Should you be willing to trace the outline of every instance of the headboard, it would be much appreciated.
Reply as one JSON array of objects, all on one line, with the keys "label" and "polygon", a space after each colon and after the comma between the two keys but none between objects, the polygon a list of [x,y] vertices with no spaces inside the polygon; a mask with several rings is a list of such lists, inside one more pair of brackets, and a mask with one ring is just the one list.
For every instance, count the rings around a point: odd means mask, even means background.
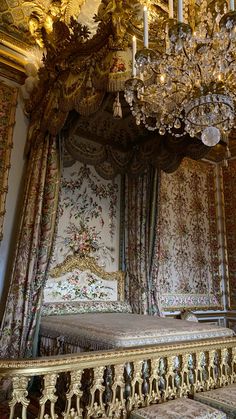
[{"label": "headboard", "polygon": [[44,292],[43,315],[82,313],[86,312],[107,311],[130,312],[131,310],[128,304],[124,302],[124,272],[120,271],[112,272],[106,272],[97,262],[95,258],[88,256],[80,256],[76,254],[67,257],[63,262],[59,264],[50,271]]}]

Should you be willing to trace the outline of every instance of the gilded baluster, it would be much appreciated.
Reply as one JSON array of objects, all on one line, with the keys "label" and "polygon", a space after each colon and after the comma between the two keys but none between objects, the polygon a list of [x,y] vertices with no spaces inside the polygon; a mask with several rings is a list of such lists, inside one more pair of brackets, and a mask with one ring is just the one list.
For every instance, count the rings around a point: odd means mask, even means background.
[{"label": "gilded baluster", "polygon": [[[80,388],[81,388],[81,380],[83,372],[83,370],[78,370],[76,371],[70,372],[71,381],[70,382],[70,386],[68,391],[66,395],[66,400],[67,398],[65,413],[63,413],[63,416],[67,418],[70,414],[72,412],[76,418],[77,419],[83,419],[82,410],[80,405],[80,401],[83,393]],[[71,408],[73,395],[76,399],[76,410],[72,409]]]},{"label": "gilded baluster", "polygon": [[219,382],[220,386],[224,386],[230,383],[230,377],[229,375],[230,371],[229,364],[229,353],[228,348],[223,348],[220,352],[220,357],[219,376]]},{"label": "gilded baluster", "polygon": [[48,400],[50,403],[50,415],[51,419],[54,419],[58,417],[55,413],[55,404],[58,398],[55,394],[56,392],[56,386],[58,375],[56,374],[48,374],[43,377],[44,382],[44,386],[42,394],[43,394],[39,401],[40,407],[39,419],[43,419],[44,418],[46,403]]},{"label": "gilded baluster", "polygon": [[146,405],[149,405],[153,403],[156,403],[161,400],[161,394],[159,388],[159,383],[160,379],[159,370],[160,358],[156,358],[158,359],[151,360],[151,368],[149,380],[150,385],[149,386],[149,392],[146,398]]},{"label": "gilded baluster", "polygon": [[215,362],[216,352],[215,350],[211,350],[208,354],[208,364],[207,368],[208,372],[208,377],[206,381],[206,389],[208,390],[214,388],[215,388],[216,384],[217,377],[216,376],[216,367]]},{"label": "gilded baluster", "polygon": [[148,361],[147,360],[143,362],[143,375],[142,373],[143,380],[143,384],[142,388],[143,390],[143,394],[145,395],[145,399],[146,398],[149,392],[149,385],[150,369],[150,365]]},{"label": "gilded baluster", "polygon": [[234,383],[236,382],[236,347],[233,347],[232,350],[232,367],[231,367],[232,369],[231,382]]},{"label": "gilded baluster", "polygon": [[167,358],[166,380],[166,387],[164,393],[164,401],[166,401],[168,399],[175,398],[177,393],[177,388],[175,385],[175,362],[176,356],[171,356]]},{"label": "gilded baluster", "polygon": [[181,378],[180,397],[183,397],[188,395],[191,391],[191,385],[189,379],[189,372],[190,374],[189,367],[189,360],[190,354],[184,354],[183,356],[182,354],[182,359],[181,370],[180,374]]},{"label": "gilded baluster", "polygon": [[27,399],[28,392],[27,390],[29,379],[28,377],[21,376],[17,376],[12,378],[12,383],[13,387],[12,394],[12,398],[10,402],[9,403],[10,411],[10,415],[9,419],[13,419],[15,411],[15,405],[19,403],[22,407],[22,419],[26,419],[27,417],[27,408],[29,404],[29,399]]},{"label": "gilded baluster", "polygon": [[196,374],[194,386],[194,390],[197,391],[205,390],[204,389],[205,385],[203,376],[204,366],[202,361],[204,356],[204,352],[197,352],[196,355],[196,370],[195,374]]},{"label": "gilded baluster", "polygon": [[90,389],[90,399],[89,404],[86,409],[86,418],[88,419],[92,417],[94,418],[107,417],[106,415],[106,411],[105,406],[103,402],[103,394],[105,390],[104,381],[104,374],[105,368],[106,367],[102,366],[101,367],[97,367],[93,369],[94,373],[93,383]]},{"label": "gilded baluster", "polygon": [[133,377],[131,381],[131,394],[129,398],[128,399],[127,410],[129,411],[133,409],[133,408],[137,408],[145,405],[144,400],[144,396],[142,390],[143,379],[142,376],[142,371],[143,361],[138,361],[133,363]]},{"label": "gilded baluster", "polygon": [[125,419],[127,415],[126,410],[124,395],[125,390],[124,369],[125,365],[123,364],[119,364],[121,365],[115,365],[114,368],[114,377],[112,387],[112,399],[110,403],[109,404],[107,415],[108,418],[120,418],[121,416]]}]

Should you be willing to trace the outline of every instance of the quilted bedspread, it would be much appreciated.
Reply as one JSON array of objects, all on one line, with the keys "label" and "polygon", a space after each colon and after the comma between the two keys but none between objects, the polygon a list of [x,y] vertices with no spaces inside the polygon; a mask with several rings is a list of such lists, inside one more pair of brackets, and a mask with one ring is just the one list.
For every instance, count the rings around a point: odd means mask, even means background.
[{"label": "quilted bedspread", "polygon": [[210,325],[187,321],[168,318],[162,318],[135,314],[123,313],[88,313],[80,314],[42,317],[41,328],[40,333],[42,337],[54,339],[62,339],[71,345],[75,345],[81,347],[88,347],[92,349],[102,349],[121,348],[136,346],[179,342],[214,338],[219,337],[228,337],[233,336],[234,332],[232,330],[214,325]]}]

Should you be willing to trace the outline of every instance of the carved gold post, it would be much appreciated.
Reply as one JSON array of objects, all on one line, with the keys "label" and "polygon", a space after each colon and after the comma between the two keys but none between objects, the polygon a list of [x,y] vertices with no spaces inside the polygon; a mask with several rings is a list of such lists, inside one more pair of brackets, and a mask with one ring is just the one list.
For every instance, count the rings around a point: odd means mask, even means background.
[{"label": "carved gold post", "polygon": [[27,398],[28,393],[27,389],[29,380],[29,378],[24,376],[14,376],[12,380],[13,389],[12,394],[12,398],[10,402],[9,401],[10,411],[10,415],[9,419],[13,419],[15,411],[15,407],[17,403],[21,404],[22,408],[22,419],[26,419],[27,417],[26,412],[27,414],[27,408],[30,402]]},{"label": "carved gold post", "polygon": [[216,373],[216,368],[215,359],[217,355],[215,350],[211,350],[213,351],[209,351],[208,360],[208,379],[206,385],[206,389],[209,390],[214,388],[217,386]]},{"label": "carved gold post", "polygon": [[[104,417],[105,413],[105,406],[103,402],[103,394],[105,390],[105,386],[103,384],[104,380],[104,376],[105,366],[101,366],[103,367],[97,367],[93,369],[94,373],[93,384],[90,389],[90,399],[89,404],[86,409],[86,419],[90,419],[91,417],[95,418]],[[97,394],[97,400],[95,397]]]},{"label": "carved gold post", "polygon": [[172,356],[167,358],[167,362],[166,379],[166,387],[164,393],[164,401],[166,401],[168,399],[175,398],[177,394],[177,387],[175,386],[175,382],[174,380],[175,376],[174,365],[176,356]]},{"label": "carved gold post", "polygon": [[234,383],[236,382],[236,347],[233,347],[232,350],[232,364],[231,368],[232,372],[231,378],[232,376],[231,382]]},{"label": "carved gold post", "polygon": [[112,400],[109,404],[107,416],[109,418],[118,418],[122,417],[125,419],[127,415],[126,413],[126,409],[124,396],[125,386],[124,373],[124,369],[125,365],[123,364],[119,364],[121,365],[115,365],[114,368],[115,369],[112,387]]},{"label": "carved gold post", "polygon": [[132,410],[133,408],[137,408],[145,405],[144,400],[144,396],[142,390],[142,386],[143,382],[142,373],[143,361],[137,361],[133,363],[133,377],[131,383],[131,394],[129,398],[128,399],[128,411]]},{"label": "carved gold post", "polygon": [[83,417],[82,410],[80,406],[80,403],[81,397],[83,393],[80,389],[81,385],[81,380],[83,372],[83,370],[77,370],[70,373],[71,380],[69,390],[66,395],[67,402],[66,405],[65,413],[62,415],[68,418],[71,411],[72,399],[74,395],[76,398],[76,410],[75,412],[73,408],[73,413],[74,413],[77,419],[82,419]]},{"label": "carved gold post", "polygon": [[202,364],[202,359],[205,354],[203,353],[205,352],[197,352],[196,355],[196,373],[195,371],[196,376],[195,380],[194,389],[195,391],[199,391],[204,390],[205,384],[204,380],[203,375],[204,368]]},{"label": "carved gold post", "polygon": [[223,348],[220,352],[220,367],[219,365],[220,373],[219,382],[220,386],[224,386],[230,383],[230,376],[229,357],[229,352],[228,348]]},{"label": "carved gold post", "polygon": [[40,407],[39,419],[43,419],[44,418],[46,403],[48,400],[50,403],[50,411],[51,419],[52,419],[56,418],[55,411],[55,404],[57,400],[57,396],[55,395],[56,389],[56,384],[58,376],[57,374],[48,374],[43,377],[44,381],[44,386],[42,394],[43,394],[39,401]]},{"label": "carved gold post", "polygon": [[160,358],[158,357],[157,359],[151,360],[151,368],[149,381],[150,383],[149,389],[149,393],[147,396],[146,400],[146,404],[149,405],[153,403],[156,403],[161,400],[161,394],[159,388],[160,375],[159,374],[159,368]]},{"label": "carved gold post", "polygon": [[182,357],[181,374],[180,372],[181,377],[180,396],[181,397],[187,396],[191,391],[191,385],[189,379],[189,373],[190,375],[189,366],[189,360],[190,354],[183,354]]}]

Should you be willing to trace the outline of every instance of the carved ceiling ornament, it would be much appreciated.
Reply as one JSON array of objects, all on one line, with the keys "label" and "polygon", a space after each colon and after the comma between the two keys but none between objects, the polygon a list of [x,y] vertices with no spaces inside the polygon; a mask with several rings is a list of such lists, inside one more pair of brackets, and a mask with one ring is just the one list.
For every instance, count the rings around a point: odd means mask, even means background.
[{"label": "carved ceiling ornament", "polygon": [[[64,128],[68,134],[68,117],[70,113],[76,111],[77,130],[81,130],[80,135],[69,132],[66,142],[67,151],[71,153],[73,158],[78,158],[86,162],[94,162],[98,172],[106,178],[112,178],[118,173],[129,171],[135,175],[142,172],[149,163],[168,172],[175,171],[184,156],[199,159],[206,155],[209,149],[196,139],[185,138],[176,140],[170,136],[160,137],[136,126],[128,108],[124,106],[123,94],[120,95],[124,117],[118,120],[113,119],[112,110],[112,103],[117,100],[116,93],[122,91],[125,83],[131,72],[131,46],[133,33],[141,34],[139,17],[135,22],[134,15],[140,6],[140,2],[132,0],[102,0],[95,17],[98,27],[96,34],[91,38],[88,28],[77,21],[74,17],[70,17],[70,22],[65,21],[66,12],[69,2],[65,0],[63,4],[59,1],[48,1],[47,16],[50,16],[50,26],[44,18],[39,29],[40,39],[44,46],[43,66],[39,68],[37,79],[30,96],[25,103],[26,110],[31,119],[28,141],[28,147],[40,136],[48,132],[55,136]],[[159,14],[161,23],[167,19],[167,2],[158,1],[153,6],[153,14]],[[54,12],[61,3],[59,16]],[[91,155],[91,146],[95,151],[95,156]],[[90,141],[89,147],[84,138]],[[81,6],[84,0],[77,3]]]}]

